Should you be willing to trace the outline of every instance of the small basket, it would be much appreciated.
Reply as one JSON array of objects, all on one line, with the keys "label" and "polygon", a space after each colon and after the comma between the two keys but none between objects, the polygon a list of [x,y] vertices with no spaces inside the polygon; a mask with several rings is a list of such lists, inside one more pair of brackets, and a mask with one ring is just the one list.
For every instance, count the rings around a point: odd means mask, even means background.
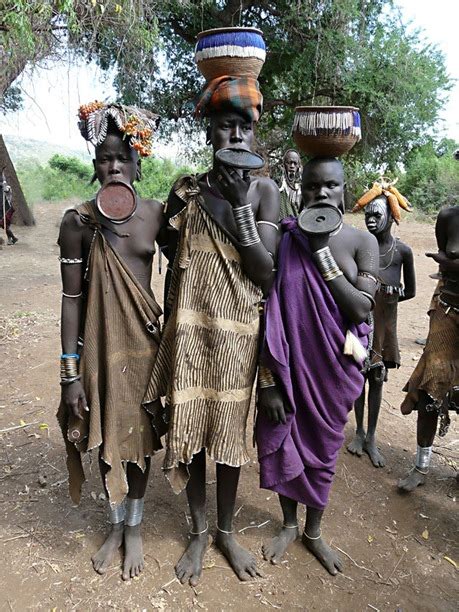
[{"label": "small basket", "polygon": [[329,106],[301,106],[296,108],[292,131],[294,140],[300,150],[310,156],[326,156],[337,157],[349,151],[361,138],[361,129],[359,109],[355,107]]},{"label": "small basket", "polygon": [[199,70],[207,82],[224,75],[234,76],[249,77],[257,79],[260,73],[266,57],[266,49],[262,32],[256,28],[242,27],[234,27],[230,28],[221,28],[204,31],[198,34],[195,52],[195,61]]}]

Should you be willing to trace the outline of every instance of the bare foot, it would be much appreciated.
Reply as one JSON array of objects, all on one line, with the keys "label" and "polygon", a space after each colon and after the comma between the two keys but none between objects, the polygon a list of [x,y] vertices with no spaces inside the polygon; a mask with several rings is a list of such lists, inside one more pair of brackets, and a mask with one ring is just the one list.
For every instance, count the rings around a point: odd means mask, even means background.
[{"label": "bare foot", "polygon": [[128,580],[139,575],[144,568],[143,548],[140,530],[141,524],[134,526],[125,526],[124,533],[124,551],[125,553],[123,565],[123,571],[122,576],[123,580]]},{"label": "bare foot", "polygon": [[343,565],[340,556],[336,553],[325,543],[321,537],[318,539],[311,539],[306,537],[303,532],[302,541],[305,546],[319,561],[327,570],[332,575],[336,575],[338,571],[342,572]]},{"label": "bare foot", "polygon": [[289,545],[296,540],[299,534],[298,528],[288,528],[282,527],[278,535],[273,538],[270,542],[262,547],[263,556],[265,560],[269,561],[273,564],[279,563]]},{"label": "bare foot", "polygon": [[261,576],[257,568],[255,556],[238,544],[233,534],[227,534],[217,531],[216,541],[216,545],[223,554],[241,581],[246,581],[257,576]]},{"label": "bare foot", "polygon": [[111,563],[113,556],[122,544],[123,540],[124,523],[122,522],[113,526],[107,538],[104,543],[95,555],[91,559],[93,564],[94,570],[100,574],[104,574],[108,569]]},{"label": "bare foot", "polygon": [[363,449],[369,456],[372,462],[375,467],[385,467],[386,463],[384,456],[380,452],[377,446],[376,447],[376,442],[374,437],[366,437],[364,444]]},{"label": "bare foot", "polygon": [[362,432],[357,432],[354,438],[351,442],[347,447],[347,449],[350,453],[361,457],[363,453],[363,448],[365,440],[365,434],[362,430]]},{"label": "bare foot", "polygon": [[398,489],[403,492],[411,492],[417,487],[425,484],[426,479],[425,475],[420,472],[415,468],[412,468],[405,477],[398,482]]},{"label": "bare foot", "polygon": [[202,571],[204,554],[205,554],[208,544],[208,533],[207,530],[204,534],[196,535],[190,535],[190,541],[184,553],[175,567],[176,575],[181,584],[185,584],[188,581],[191,586],[195,586],[198,584]]}]

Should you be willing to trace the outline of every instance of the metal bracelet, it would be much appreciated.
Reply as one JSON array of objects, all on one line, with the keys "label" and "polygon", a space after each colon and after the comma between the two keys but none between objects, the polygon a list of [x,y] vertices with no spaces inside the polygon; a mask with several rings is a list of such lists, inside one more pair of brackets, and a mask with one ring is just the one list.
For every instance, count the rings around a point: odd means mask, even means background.
[{"label": "metal bracelet", "polygon": [[432,451],[432,446],[426,447],[422,447],[417,444],[417,449],[415,466],[419,471],[424,470],[428,470],[430,463]]},{"label": "metal bracelet", "polygon": [[275,381],[272,373],[269,369],[264,366],[259,366],[258,377],[258,384],[259,388],[266,388],[275,386]]},{"label": "metal bracelet", "polygon": [[79,264],[83,263],[83,259],[81,258],[66,258],[59,256],[58,259],[61,262],[59,263],[68,264]]},{"label": "metal bracelet", "polygon": [[73,295],[69,294],[67,294],[64,292],[62,292],[63,297],[70,298],[78,298],[82,296],[82,292],[81,292],[78,294]]},{"label": "metal bracelet", "polygon": [[272,227],[278,231],[279,229],[278,225],[275,223],[263,220],[260,220],[256,222],[256,224],[257,226],[262,225],[267,225]]},{"label": "metal bracelet", "polygon": [[314,259],[321,274],[325,281],[328,282],[344,274],[343,273],[338,266],[331,252],[329,246],[322,248],[315,252],[313,254]]},{"label": "metal bracelet", "polygon": [[239,241],[242,247],[247,247],[252,246],[261,242],[257,229],[252,209],[251,203],[244,206],[233,209],[234,218],[239,232]]},{"label": "metal bracelet", "polygon": [[369,273],[362,271],[358,271],[358,276],[371,280],[378,286],[380,282],[376,277]]},{"label": "metal bracelet", "polygon": [[81,375],[78,375],[73,377],[67,378],[61,378],[60,383],[61,386],[66,386],[71,384],[81,379]]},{"label": "metal bracelet", "polygon": [[114,525],[119,523],[124,522],[126,513],[126,500],[123,500],[120,504],[114,505],[116,506],[109,505],[109,519],[110,523]]},{"label": "metal bracelet", "polygon": [[373,296],[370,293],[360,290],[360,293],[369,299],[371,306],[372,310],[375,306],[375,300]]},{"label": "metal bracelet", "polygon": [[143,516],[144,502],[144,497],[137,499],[133,499],[128,497],[126,503],[126,507],[125,524],[128,526],[135,526],[140,524],[142,520]]}]

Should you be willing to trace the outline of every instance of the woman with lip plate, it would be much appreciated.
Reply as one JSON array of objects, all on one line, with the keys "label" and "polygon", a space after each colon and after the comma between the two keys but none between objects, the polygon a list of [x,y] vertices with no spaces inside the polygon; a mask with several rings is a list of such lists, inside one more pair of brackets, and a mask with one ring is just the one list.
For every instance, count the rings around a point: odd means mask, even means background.
[{"label": "woman with lip plate", "polygon": [[[282,222],[283,235],[279,247],[277,276],[268,297],[265,309],[265,334],[259,379],[256,431],[261,486],[278,493],[284,521],[279,532],[263,549],[265,559],[278,564],[286,549],[299,535],[297,512],[298,503],[304,504],[307,510],[302,543],[332,575],[342,570],[342,562],[338,555],[322,538],[321,526],[322,516],[327,504],[338,454],[344,439],[343,431],[350,411],[363,386],[362,364],[366,354],[367,338],[370,328],[365,322],[374,304],[378,270],[378,246],[375,236],[342,223],[330,234],[306,234],[300,229],[297,219],[290,217]],[[313,158],[304,166],[302,182],[302,199],[305,208],[327,205],[343,210],[344,176],[342,164],[335,158]]]},{"label": "woman with lip plate", "polygon": [[213,167],[203,175],[181,177],[172,188],[167,204],[169,255],[173,267],[167,307],[170,311],[145,401],[152,402],[165,395],[169,424],[163,468],[175,492],[186,490],[192,520],[188,546],[174,569],[181,583],[197,584],[202,573],[203,557],[208,545],[209,526],[206,509],[206,453],[216,462],[217,500],[216,544],[240,579],[247,580],[257,575],[256,558],[236,541],[233,528],[233,515],[241,466],[249,460],[246,445],[246,426],[257,365],[259,322],[259,302],[262,297],[261,287],[272,277],[278,230],[279,190],[273,181],[264,177],[254,177],[218,163],[216,152],[226,148],[250,151],[254,143],[254,127],[261,113],[262,98],[256,79],[225,76],[210,81],[205,88],[197,108],[198,117],[208,118],[207,141],[213,148]]},{"label": "woman with lip plate", "polygon": [[[61,358],[61,399],[58,416],[66,444],[70,494],[73,501],[79,504],[84,476],[81,459],[81,452],[98,449],[100,470],[109,504],[108,512],[111,529],[104,543],[92,559],[94,570],[102,575],[106,572],[118,548],[124,545],[123,579],[133,578],[141,572],[144,566],[140,528],[151,456],[161,447],[159,438],[151,426],[151,419],[142,404],[159,343],[159,318],[161,311],[155,300],[150,286],[155,242],[161,224],[163,207],[158,201],[136,198],[136,206],[126,215],[110,216],[92,200],[66,212],[62,221],[59,238],[62,281]],[[130,186],[141,177],[140,156],[151,154],[151,140],[157,121],[157,116],[137,108],[95,102],[79,108],[79,126],[83,137],[95,145],[94,178],[113,193],[119,181]],[[121,190],[133,190],[120,185]]]}]

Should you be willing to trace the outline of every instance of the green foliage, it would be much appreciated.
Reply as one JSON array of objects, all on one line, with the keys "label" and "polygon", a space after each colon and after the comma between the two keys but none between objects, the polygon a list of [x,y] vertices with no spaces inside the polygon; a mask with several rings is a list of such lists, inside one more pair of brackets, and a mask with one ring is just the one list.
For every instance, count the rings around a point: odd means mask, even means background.
[{"label": "green foliage", "polygon": [[162,201],[166,199],[173,183],[179,176],[193,172],[188,166],[176,166],[170,159],[162,160],[155,158],[142,159],[142,178],[140,182],[136,183],[136,189],[140,196],[144,198],[153,198]]},{"label": "green foliage", "polygon": [[5,93],[2,99],[0,96],[0,114],[5,114],[8,112],[14,112],[21,109],[23,105],[23,101],[21,92],[20,88],[15,86],[11,86]]},{"label": "green foliage", "polygon": [[57,154],[50,158],[48,164],[51,169],[70,175],[83,180],[90,181],[93,171],[89,165],[74,157],[70,157]]},{"label": "green foliage", "polygon": [[[50,201],[60,201],[73,198],[83,201],[93,197],[100,186],[97,182],[91,185],[90,181],[93,174],[93,166],[89,163],[85,163],[75,157],[60,155],[54,155],[44,167],[35,161],[24,161],[18,164],[17,171],[27,202],[34,203],[41,200]],[[177,167],[169,160],[163,160],[155,158],[142,160],[142,180],[136,184],[136,189],[141,197],[165,200],[174,181],[181,175],[192,172],[191,168],[184,166]]]},{"label": "green foliage", "polygon": [[407,161],[406,172],[402,175],[397,187],[408,199],[416,209],[428,214],[434,213],[444,206],[455,205],[459,203],[459,162],[453,158],[453,153],[458,147],[458,143],[446,139],[437,144],[431,141],[411,152]]}]

